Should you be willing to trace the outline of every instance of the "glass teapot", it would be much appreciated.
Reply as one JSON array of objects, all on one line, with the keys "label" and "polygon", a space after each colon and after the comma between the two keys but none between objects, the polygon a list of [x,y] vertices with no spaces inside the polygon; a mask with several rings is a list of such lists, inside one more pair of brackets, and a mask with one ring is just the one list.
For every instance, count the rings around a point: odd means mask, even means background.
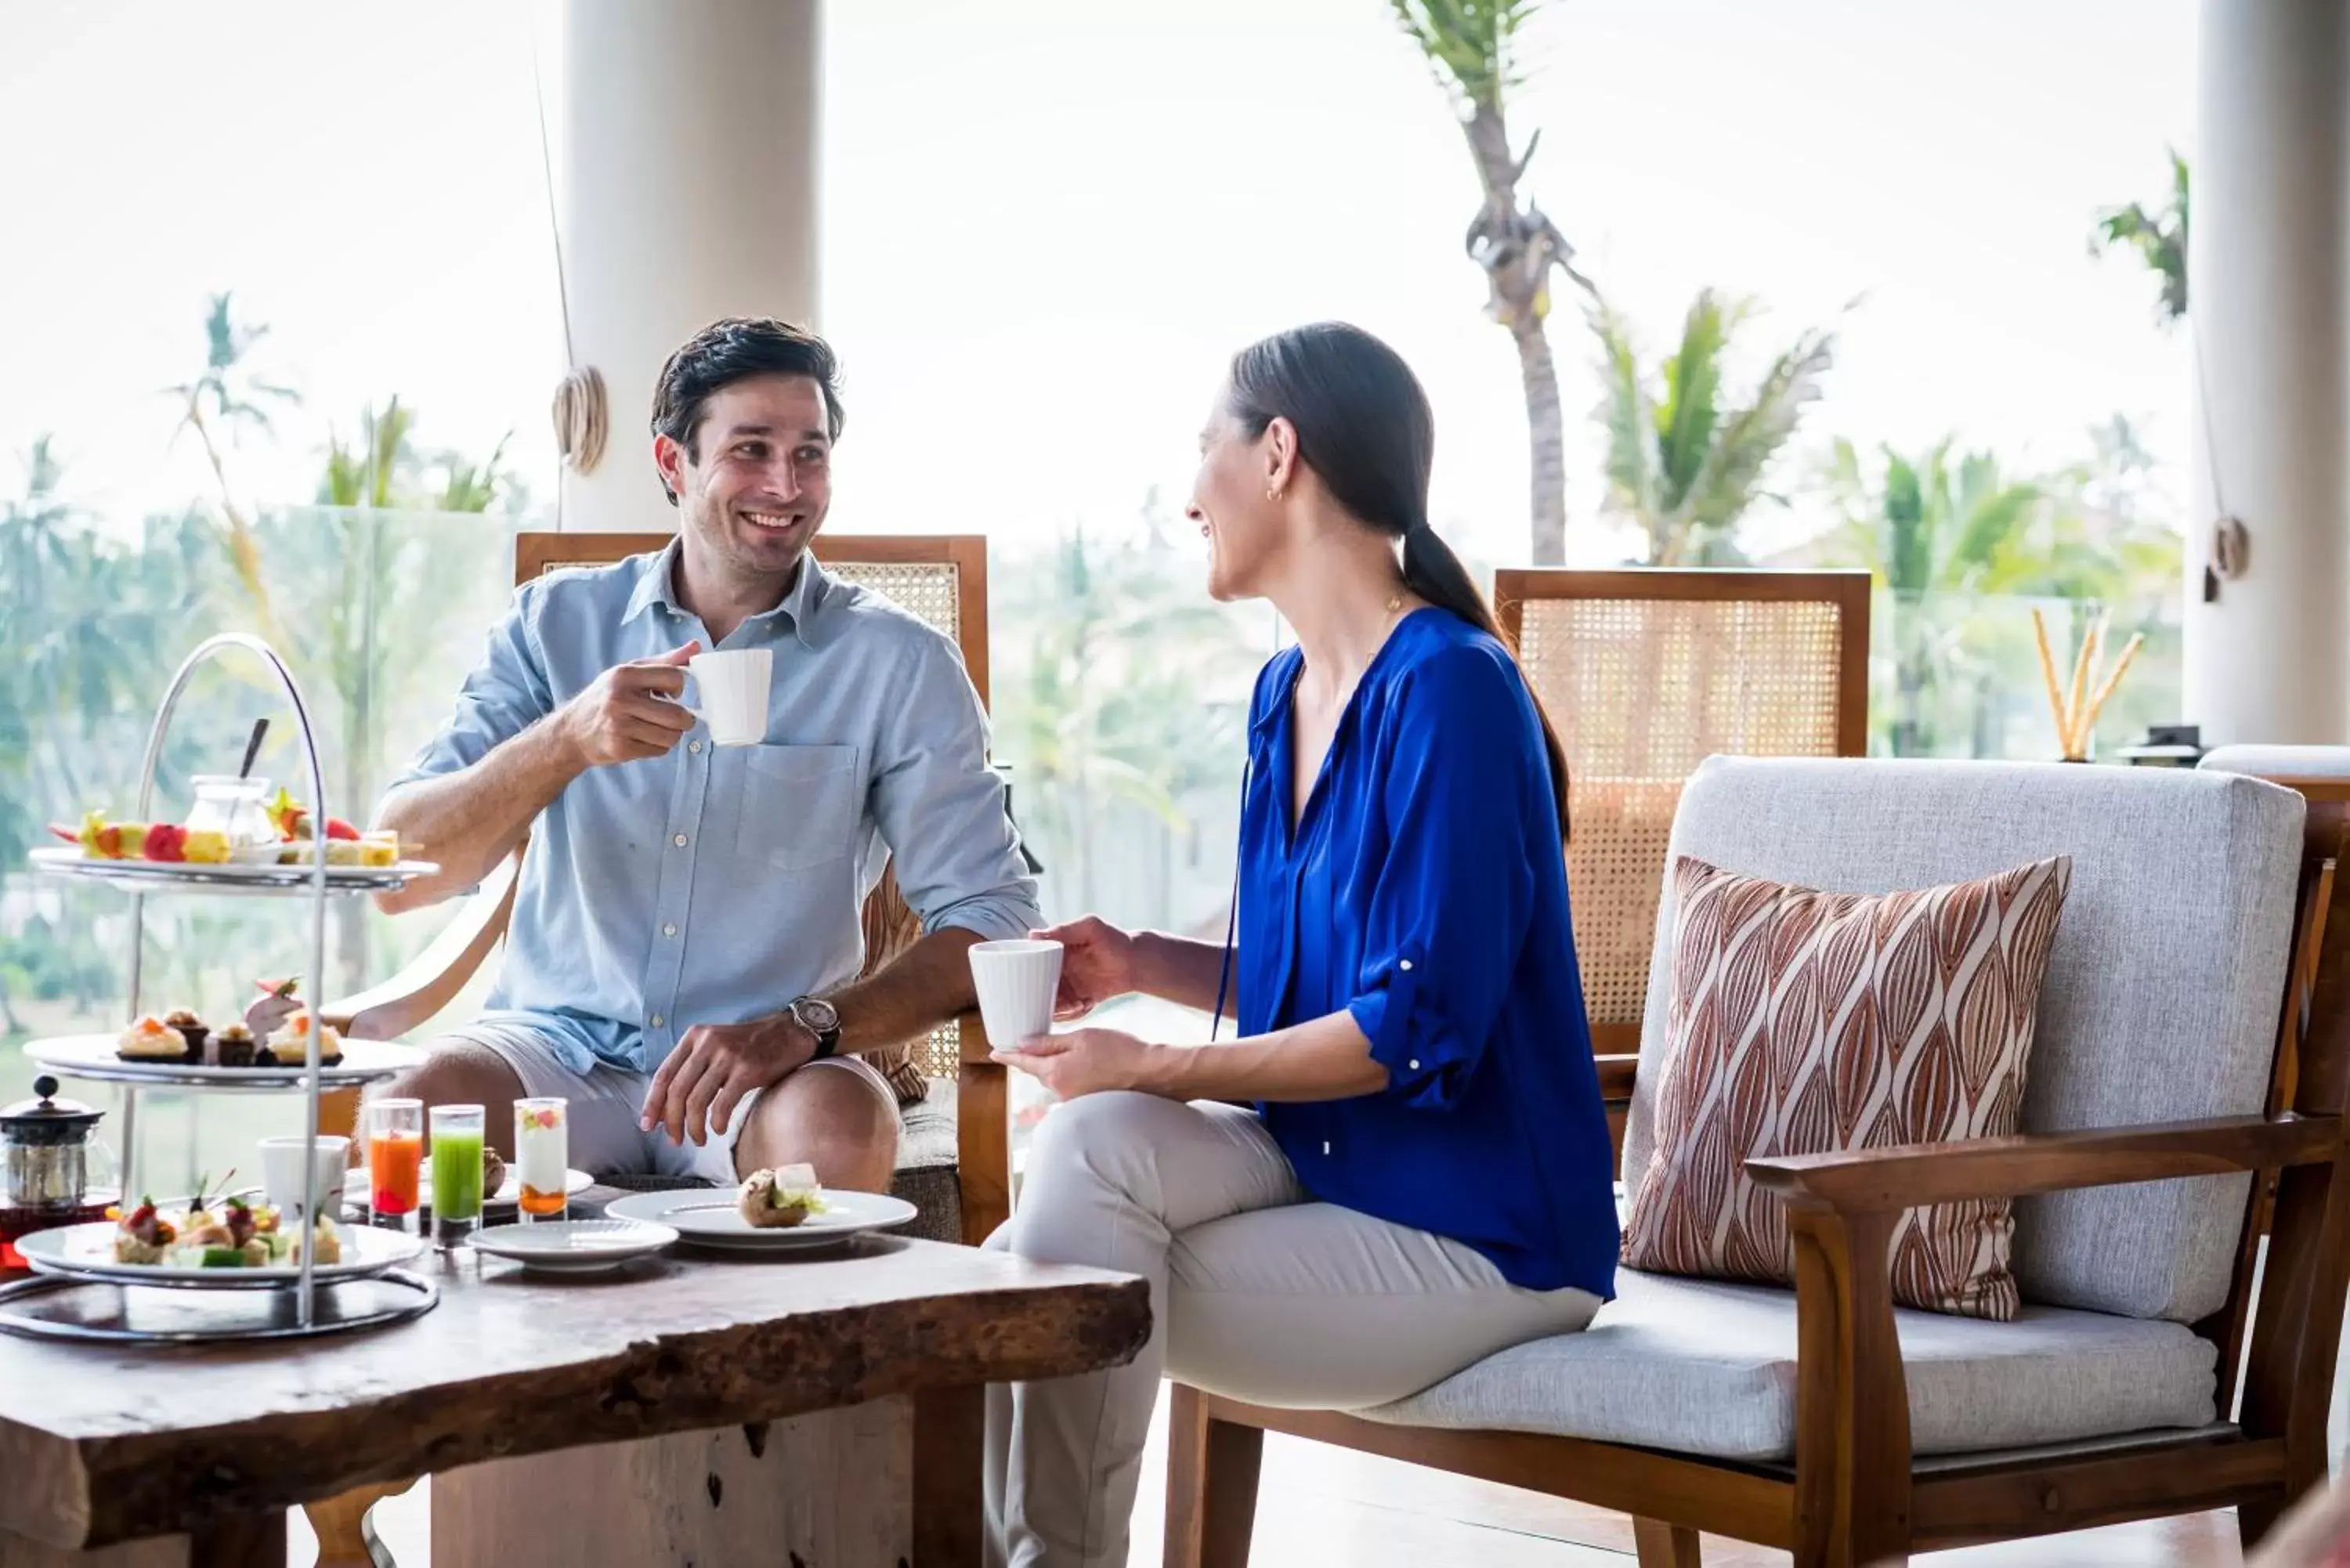
[{"label": "glass teapot", "polygon": [[93,1179],[110,1181],[112,1160],[93,1135],[103,1113],[78,1102],[57,1098],[57,1079],[45,1075],[34,1080],[35,1098],[0,1108],[0,1154],[5,1154],[5,1174],[0,1174],[0,1212],[14,1218],[28,1214],[77,1215],[89,1204]]}]

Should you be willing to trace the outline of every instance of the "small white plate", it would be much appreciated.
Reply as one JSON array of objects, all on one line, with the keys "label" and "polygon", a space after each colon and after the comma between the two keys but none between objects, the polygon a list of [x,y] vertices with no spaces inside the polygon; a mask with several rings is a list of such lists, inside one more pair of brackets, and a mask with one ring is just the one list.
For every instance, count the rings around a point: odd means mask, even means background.
[{"label": "small white plate", "polygon": [[827,1189],[822,1195],[823,1209],[793,1228],[755,1228],[741,1218],[734,1189],[637,1193],[609,1203],[605,1211],[612,1217],[652,1222],[673,1228],[682,1240],[700,1245],[753,1251],[788,1251],[837,1244],[860,1234],[891,1229],[910,1222],[919,1212],[912,1204],[889,1195]]},{"label": "small white plate", "polygon": [[[64,1075],[110,1082],[132,1082],[150,1078],[160,1084],[214,1085],[243,1088],[300,1088],[305,1076],[301,1067],[243,1067],[192,1064],[180,1060],[124,1059],[118,1054],[116,1035],[95,1034],[36,1039],[25,1047],[25,1054],[39,1065]],[[420,1047],[382,1041],[347,1039],[341,1044],[342,1059],[338,1064],[321,1067],[321,1084],[329,1086],[365,1084],[422,1064],[428,1054]]]},{"label": "small white plate", "polygon": [[[352,1168],[346,1175],[343,1194],[345,1203],[366,1208],[370,1197],[369,1170],[363,1165]],[[510,1163],[506,1169],[506,1179],[497,1192],[484,1197],[486,1205],[512,1205],[518,1202],[522,1186],[517,1168]],[[567,1197],[576,1197],[594,1185],[594,1178],[584,1170],[567,1168],[565,1189]],[[424,1209],[429,1210],[432,1188],[432,1158],[427,1154],[420,1163],[419,1183]]]},{"label": "small white plate", "polygon": [[[36,1272],[130,1284],[167,1283],[222,1288],[280,1285],[298,1279],[299,1264],[213,1269],[120,1263],[113,1256],[114,1222],[103,1220],[33,1232],[15,1245]],[[313,1279],[325,1282],[369,1277],[414,1259],[426,1249],[426,1238],[386,1230],[344,1225],[338,1227],[342,1262],[317,1266]]]},{"label": "small white plate", "polygon": [[590,1273],[610,1270],[659,1251],[679,1239],[679,1232],[668,1225],[631,1220],[607,1219],[500,1225],[477,1231],[468,1238],[470,1246],[486,1254],[515,1262],[531,1270],[560,1273]]}]

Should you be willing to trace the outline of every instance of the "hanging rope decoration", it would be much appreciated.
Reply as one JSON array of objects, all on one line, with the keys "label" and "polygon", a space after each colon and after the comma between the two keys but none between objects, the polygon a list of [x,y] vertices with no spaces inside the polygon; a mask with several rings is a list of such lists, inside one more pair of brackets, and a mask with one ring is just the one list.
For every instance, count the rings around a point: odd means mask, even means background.
[{"label": "hanging rope decoration", "polygon": [[2219,514],[2206,539],[2207,558],[2202,576],[2202,601],[2209,604],[2219,601],[2221,583],[2241,579],[2249,569],[2250,533],[2242,519],[2229,509],[2221,479],[2220,456],[2199,337],[2194,333],[2194,317],[2189,317],[2190,350],[2215,511]]},{"label": "hanging rope decoration", "polygon": [[599,371],[592,367],[573,368],[563,379],[556,390],[551,410],[558,455],[574,472],[584,475],[593,472],[603,455],[608,433],[607,400],[604,382]]}]

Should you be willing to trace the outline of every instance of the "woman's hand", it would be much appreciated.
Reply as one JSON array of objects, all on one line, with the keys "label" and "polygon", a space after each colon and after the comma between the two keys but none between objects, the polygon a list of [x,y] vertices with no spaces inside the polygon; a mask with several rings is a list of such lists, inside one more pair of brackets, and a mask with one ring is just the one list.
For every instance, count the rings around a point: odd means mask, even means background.
[{"label": "woman's hand", "polygon": [[1029,1074],[1063,1101],[1106,1091],[1148,1088],[1152,1069],[1160,1054],[1175,1048],[1151,1044],[1120,1031],[1096,1028],[1034,1037],[1022,1042],[1016,1050],[993,1052],[993,1059]]},{"label": "woman's hand", "polygon": [[1064,951],[1054,1017],[1063,1020],[1080,1018],[1107,1001],[1137,990],[1134,935],[1089,915],[1066,924],[1036,931],[1035,939],[1061,942]]}]

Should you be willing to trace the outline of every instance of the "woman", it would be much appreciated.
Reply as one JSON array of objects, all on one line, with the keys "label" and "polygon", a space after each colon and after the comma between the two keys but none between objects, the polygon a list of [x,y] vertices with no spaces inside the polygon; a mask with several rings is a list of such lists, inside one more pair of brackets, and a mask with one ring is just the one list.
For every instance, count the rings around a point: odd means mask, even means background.
[{"label": "woman", "polygon": [[[1211,543],[1212,597],[1270,598],[1299,639],[1263,669],[1252,704],[1240,846],[1235,975],[1240,1038],[1201,1050],[1162,1047],[1100,1028],[1032,1040],[1001,1055],[1065,1099],[1039,1128],[1018,1213],[989,1243],[1033,1259],[1118,1269],[1150,1280],[1154,1335],[1133,1364],[1107,1374],[991,1389],[988,1490],[991,1554],[1010,1565],[1123,1565],[1142,1446],[1161,1375],[1263,1405],[1359,1409],[1406,1397],[1513,1344],[1581,1329],[1611,1291],[1617,1241],[1608,1144],[1572,942],[1562,849],[1566,826],[1565,758],[1473,582],[1426,522],[1433,421],[1423,391],[1399,356],[1358,328],[1329,323],[1282,334],[1242,351],[1206,433],[1190,515]],[[1060,1010],[1068,1016],[1132,991],[1222,1012],[1228,955],[1220,945],[1120,930],[1090,918],[1046,933],[1066,944]]]}]

